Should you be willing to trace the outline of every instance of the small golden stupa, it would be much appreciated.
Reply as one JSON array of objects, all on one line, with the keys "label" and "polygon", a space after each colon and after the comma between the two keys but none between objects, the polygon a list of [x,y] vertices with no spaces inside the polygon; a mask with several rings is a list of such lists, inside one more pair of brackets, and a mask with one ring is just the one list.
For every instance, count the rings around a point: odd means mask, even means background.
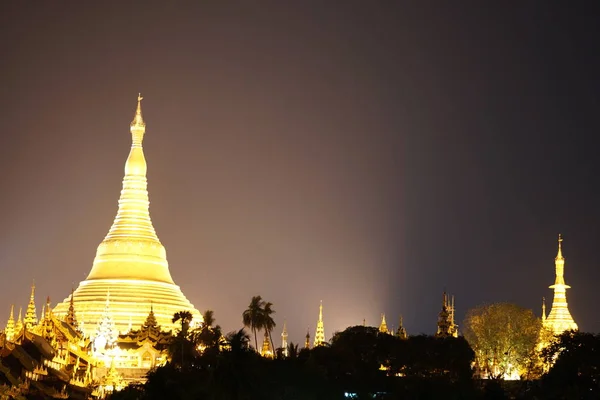
[{"label": "small golden stupa", "polygon": [[565,260],[562,254],[562,237],[559,233],[558,242],[558,252],[555,261],[555,283],[548,288],[554,289],[554,296],[551,310],[548,316],[545,315],[545,304],[544,306],[543,317],[544,326],[550,329],[553,333],[557,335],[567,330],[578,330],[578,327],[569,311],[566,296],[566,290],[571,287],[565,283],[564,274],[564,270]]}]

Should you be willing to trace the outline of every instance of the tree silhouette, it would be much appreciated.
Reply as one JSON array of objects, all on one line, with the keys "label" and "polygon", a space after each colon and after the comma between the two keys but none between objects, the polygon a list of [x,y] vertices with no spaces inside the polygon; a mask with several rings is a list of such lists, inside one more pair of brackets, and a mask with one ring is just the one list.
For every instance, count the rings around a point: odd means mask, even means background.
[{"label": "tree silhouette", "polygon": [[255,350],[258,351],[257,332],[264,327],[263,308],[265,303],[260,295],[252,297],[251,301],[247,309],[242,314],[244,326],[248,327],[252,330],[255,342]]},{"label": "tree silhouette", "polygon": [[276,312],[272,308],[273,304],[270,302],[266,302],[263,307],[262,312],[262,323],[263,327],[267,333],[268,336],[271,343],[271,349],[275,349],[271,334],[273,330],[276,326],[276,324],[272,316]]},{"label": "tree silhouette", "polygon": [[172,321],[174,323],[180,322],[181,326],[180,330],[170,343],[169,350],[171,361],[176,364],[180,362],[180,367],[185,367],[185,353],[193,354],[194,350],[194,345],[189,336],[189,327],[193,317],[190,311],[181,311],[174,314]]},{"label": "tree silhouette", "polygon": [[201,348],[203,352],[207,351],[214,352],[218,350],[223,341],[221,329],[220,325],[215,325],[216,320],[214,317],[214,312],[211,310],[206,310],[203,315],[203,323],[192,332],[192,340],[195,345]]},{"label": "tree silhouette", "polygon": [[600,398],[600,335],[571,331],[566,331],[554,342],[542,352],[548,365],[553,365],[543,380],[547,392],[558,398]]}]

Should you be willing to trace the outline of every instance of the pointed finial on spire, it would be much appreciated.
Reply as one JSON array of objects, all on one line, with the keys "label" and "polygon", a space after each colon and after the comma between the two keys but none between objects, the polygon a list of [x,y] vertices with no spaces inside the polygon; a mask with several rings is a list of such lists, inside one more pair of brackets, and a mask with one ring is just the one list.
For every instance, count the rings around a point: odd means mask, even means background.
[{"label": "pointed finial on spire", "polygon": [[557,259],[561,259],[563,258],[562,253],[562,243],[563,239],[561,234],[559,234],[558,237],[558,252],[556,258]]},{"label": "pointed finial on spire", "polygon": [[31,287],[31,291],[30,300],[28,304],[24,322],[28,329],[32,328],[34,326],[38,324],[38,319],[36,314],[35,299],[35,282],[33,282]]},{"label": "pointed finial on spire", "polygon": [[145,122],[144,124],[141,108],[141,102],[143,99],[140,92],[140,94],[138,94],[137,103],[136,113],[133,120],[131,124],[132,127],[136,126],[137,127],[145,127]]},{"label": "pointed finial on spire", "polygon": [[44,317],[46,320],[50,320],[51,316],[52,309],[51,308],[50,296],[47,296],[47,302],[46,304]]},{"label": "pointed finial on spire", "polygon": [[134,147],[141,147],[142,142],[145,131],[145,127],[146,125],[143,119],[141,107],[141,100],[144,98],[138,93],[137,103],[137,107],[136,112],[134,118],[131,123],[130,129],[132,136],[132,143]]}]

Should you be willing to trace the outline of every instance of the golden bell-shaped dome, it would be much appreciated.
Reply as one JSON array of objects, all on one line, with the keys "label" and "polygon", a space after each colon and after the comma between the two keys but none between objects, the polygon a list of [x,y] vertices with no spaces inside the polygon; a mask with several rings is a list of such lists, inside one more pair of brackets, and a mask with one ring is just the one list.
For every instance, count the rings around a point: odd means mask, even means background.
[{"label": "golden bell-shaped dome", "polygon": [[[130,152],[125,164],[125,173],[116,217],[107,235],[98,247],[92,268],[86,280],[82,282],[72,295],[78,313],[84,316],[84,327],[94,330],[106,307],[107,294],[110,290],[110,307],[114,323],[118,330],[123,331],[129,326],[140,327],[147,316],[148,305],[152,303],[158,324],[167,329],[173,327],[172,318],[175,313],[181,311],[191,311],[197,321],[201,320],[200,314],[186,298],[171,277],[165,250],[156,233],[149,214],[149,200],[146,175],[147,167],[142,145],[146,126],[142,116],[141,105],[142,96],[138,96],[137,110],[130,126],[132,141]],[[69,298],[55,308],[55,314],[62,314],[68,312]]]}]

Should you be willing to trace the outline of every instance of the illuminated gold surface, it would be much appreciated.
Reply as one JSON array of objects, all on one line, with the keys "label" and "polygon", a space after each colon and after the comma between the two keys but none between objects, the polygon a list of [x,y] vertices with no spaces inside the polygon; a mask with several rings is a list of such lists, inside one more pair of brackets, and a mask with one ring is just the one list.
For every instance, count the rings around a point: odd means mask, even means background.
[{"label": "illuminated gold surface", "polygon": [[381,314],[381,322],[379,327],[379,331],[382,333],[388,333],[387,322],[386,324],[385,314]]},{"label": "illuminated gold surface", "polygon": [[458,326],[455,322],[454,318],[455,314],[454,297],[453,295],[451,301],[448,298],[448,296],[444,290],[443,296],[442,309],[439,314],[438,319],[438,325],[436,335],[438,337],[458,337]]},{"label": "illuminated gold surface", "polygon": [[273,358],[274,354],[272,349],[271,346],[268,334],[265,330],[265,332],[264,339],[260,353],[263,357],[272,358]]},{"label": "illuminated gold surface", "polygon": [[282,349],[284,357],[287,357],[288,355],[288,336],[286,324],[286,322],[284,319],[283,330],[281,335],[282,339]]},{"label": "illuminated gold surface", "polygon": [[571,315],[569,311],[566,296],[566,289],[570,288],[570,286],[565,284],[564,275],[564,270],[565,260],[562,254],[562,238],[559,234],[558,243],[558,252],[555,261],[555,269],[556,273],[555,284],[549,287],[554,290],[554,297],[550,313],[548,315],[544,321],[544,326],[550,329],[555,334],[559,334],[567,330],[578,330],[578,327]]},{"label": "illuminated gold surface", "polygon": [[14,309],[14,305],[11,305],[10,314],[4,332],[8,341],[12,340],[15,334],[15,330]]},{"label": "illuminated gold surface", "polygon": [[31,288],[30,300],[27,308],[24,323],[27,329],[31,329],[37,325],[38,321],[36,312],[35,299],[35,284],[33,284]]},{"label": "illuminated gold surface", "polygon": [[[192,312],[195,322],[201,322],[201,315],[186,298],[170,276],[165,249],[157,236],[150,217],[146,175],[147,167],[142,145],[146,125],[142,117],[141,104],[142,97],[138,96],[137,110],[130,126],[132,141],[131,149],[125,165],[125,172],[117,215],[107,235],[98,247],[91,271],[88,276],[73,293],[73,300],[77,310],[81,329],[87,334],[92,336],[104,313],[108,293],[110,290],[110,305],[113,321],[117,330],[124,332],[131,326],[141,326],[145,320],[152,302],[157,322],[165,329],[172,329],[176,327],[172,322],[173,315],[177,312],[186,310]],[[57,306],[54,311],[58,315],[64,316],[69,312],[70,296]]]},{"label": "illuminated gold surface", "polygon": [[319,314],[319,318],[317,324],[315,337],[314,342],[314,347],[322,345],[325,341],[324,327],[323,316],[323,307],[322,300],[320,304]]}]

